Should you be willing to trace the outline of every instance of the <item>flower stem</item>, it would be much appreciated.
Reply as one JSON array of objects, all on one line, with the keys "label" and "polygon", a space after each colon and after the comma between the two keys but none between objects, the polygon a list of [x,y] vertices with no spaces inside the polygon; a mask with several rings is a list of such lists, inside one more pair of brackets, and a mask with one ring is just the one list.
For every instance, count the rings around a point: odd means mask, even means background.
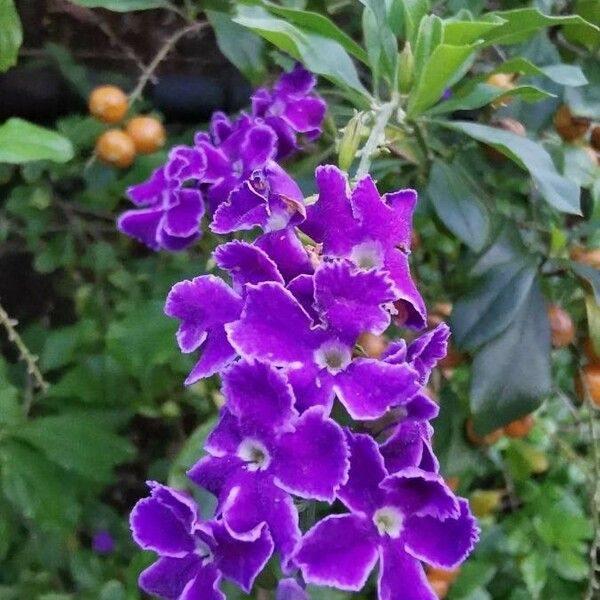
[{"label": "flower stem", "polygon": [[3,326],[7,333],[9,341],[13,343],[19,352],[19,358],[26,364],[28,373],[33,379],[40,389],[45,390],[50,386],[44,378],[37,365],[38,358],[32,354],[15,328],[18,322],[10,317],[0,304],[0,324]]},{"label": "flower stem", "polygon": [[379,145],[380,145],[385,134],[385,128],[389,121],[397,105],[398,99],[394,97],[391,101],[382,105],[377,113],[374,125],[369,136],[362,150],[360,161],[355,175],[356,179],[361,179],[369,173],[372,157]]}]

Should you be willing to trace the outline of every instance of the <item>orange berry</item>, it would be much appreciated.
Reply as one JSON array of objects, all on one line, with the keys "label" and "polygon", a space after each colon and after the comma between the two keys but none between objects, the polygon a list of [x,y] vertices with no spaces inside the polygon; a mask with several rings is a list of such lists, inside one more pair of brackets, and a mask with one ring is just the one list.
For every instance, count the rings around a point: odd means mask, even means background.
[{"label": "orange berry", "polygon": [[587,392],[589,395],[591,400],[596,407],[600,408],[600,364],[589,364],[584,366],[581,372],[581,376],[582,390]]},{"label": "orange berry", "polygon": [[106,123],[113,124],[119,122],[126,114],[128,107],[128,99],[124,92],[118,87],[111,85],[104,85],[94,89],[90,95],[88,104],[90,113],[99,120]]},{"label": "orange berry", "polygon": [[456,492],[460,484],[460,481],[458,477],[446,477],[445,480],[446,485],[454,492]]},{"label": "orange berry", "polygon": [[368,357],[373,358],[379,358],[385,350],[387,346],[387,341],[385,337],[381,335],[375,335],[368,332],[363,332],[358,339],[358,343],[363,349]]},{"label": "orange berry", "polygon": [[533,427],[535,422],[534,417],[530,414],[520,419],[515,420],[504,427],[504,432],[508,437],[515,438],[521,438],[526,436]]},{"label": "orange berry", "polygon": [[[510,118],[506,118],[498,119],[491,122],[492,126],[509,132],[522,137],[526,137],[526,130],[523,124],[515,119]],[[507,160],[507,157],[494,147],[485,145],[484,149],[487,156],[491,161],[498,162],[502,162]]]},{"label": "orange berry", "polygon": [[126,130],[127,134],[131,137],[135,145],[136,151],[141,154],[150,154],[155,152],[163,146],[166,140],[166,132],[161,122],[154,118],[149,116],[138,116],[133,118],[127,123]]},{"label": "orange berry", "polygon": [[570,316],[565,310],[558,306],[554,305],[550,305],[547,310],[547,312],[550,324],[552,343],[556,348],[564,347],[572,343],[574,339],[575,333],[574,325]]},{"label": "orange berry", "polygon": [[450,343],[448,345],[447,354],[444,358],[439,361],[439,366],[443,369],[453,369],[463,363],[466,357],[461,352],[457,351],[455,347]]},{"label": "orange berry", "polygon": [[503,435],[503,429],[497,429],[484,436],[477,435],[472,418],[468,418],[465,424],[465,430],[467,438],[474,446],[489,445],[495,444]]},{"label": "orange berry", "polygon": [[450,587],[449,583],[443,580],[435,578],[428,578],[430,586],[439,599],[444,599],[447,595]]},{"label": "orange berry", "polygon": [[444,581],[450,584],[454,582],[458,576],[460,571],[460,566],[453,569],[445,569],[428,566],[427,569],[427,574],[428,578]]},{"label": "orange berry", "polygon": [[583,351],[590,363],[600,363],[600,354],[596,350],[590,338],[586,338],[583,343]]},{"label": "orange berry", "polygon": [[136,154],[135,144],[129,135],[121,130],[117,129],[111,129],[102,134],[98,139],[96,145],[96,155],[104,162],[122,168],[130,166],[134,159]]},{"label": "orange berry", "polygon": [[595,268],[600,269],[600,248],[587,250],[583,248],[579,247],[575,247],[571,250],[570,255],[571,259],[577,262],[588,265]]},{"label": "orange berry", "polygon": [[573,141],[584,136],[588,129],[590,124],[590,119],[583,117],[579,117],[573,116],[567,105],[562,105],[555,114],[554,119],[554,125],[556,130],[562,139],[569,142]]},{"label": "orange berry", "polygon": [[[500,73],[496,73],[489,76],[486,81],[487,84],[492,85],[506,91],[513,89],[515,87],[513,82],[514,78],[514,74]],[[507,105],[511,100],[509,97],[504,99],[499,99],[491,103],[492,108],[496,109]]]},{"label": "orange berry", "polygon": [[597,126],[592,129],[590,139],[590,143],[593,148],[598,151],[600,151],[600,126]]}]

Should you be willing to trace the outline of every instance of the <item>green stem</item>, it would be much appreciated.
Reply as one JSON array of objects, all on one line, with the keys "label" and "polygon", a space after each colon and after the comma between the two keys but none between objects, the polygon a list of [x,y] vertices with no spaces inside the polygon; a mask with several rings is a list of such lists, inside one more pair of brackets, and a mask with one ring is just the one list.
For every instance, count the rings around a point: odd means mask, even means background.
[{"label": "green stem", "polygon": [[360,161],[355,175],[356,179],[361,179],[369,173],[372,157],[385,135],[385,129],[393,113],[397,106],[398,98],[393,98],[390,102],[383,104],[378,111],[376,117],[375,122],[368,139],[363,148]]}]

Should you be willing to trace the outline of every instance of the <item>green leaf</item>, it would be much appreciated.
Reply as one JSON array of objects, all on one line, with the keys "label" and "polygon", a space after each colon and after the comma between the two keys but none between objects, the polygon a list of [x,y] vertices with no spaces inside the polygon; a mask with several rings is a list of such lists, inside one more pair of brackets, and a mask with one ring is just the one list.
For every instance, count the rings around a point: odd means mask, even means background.
[{"label": "green leaf", "polygon": [[536,273],[535,262],[526,257],[491,268],[477,285],[466,296],[459,299],[454,305],[451,317],[451,327],[456,344],[462,349],[473,350],[497,336],[510,326],[519,313],[522,305],[528,298]]},{"label": "green leaf", "polygon": [[444,28],[443,43],[453,45],[466,45],[471,44],[481,39],[483,35],[507,22],[503,19],[497,17],[495,20],[485,21],[457,21],[453,20],[444,22]]},{"label": "green leaf", "polygon": [[310,70],[331,80],[335,85],[358,93],[362,96],[368,97],[368,93],[360,81],[354,65],[345,49],[337,41],[295,26],[286,20],[275,17],[263,8],[256,6],[248,6],[240,5],[234,21],[252,30],[277,47],[305,65]]},{"label": "green leaf", "polygon": [[321,14],[314,12],[283,7],[273,3],[263,0],[262,4],[271,12],[288,20],[305,29],[324,36],[325,37],[336,41],[348,52],[363,63],[368,64],[368,56],[364,49],[342,30],[329,19]]},{"label": "green leaf", "polygon": [[474,51],[475,46],[452,46],[443,44],[436,47],[431,54],[418,80],[416,88],[410,96],[407,111],[409,117],[414,117],[420,114],[439,100],[447,86],[471,57]]},{"label": "green leaf", "polygon": [[476,251],[481,250],[488,240],[490,225],[489,213],[485,205],[479,198],[476,190],[460,166],[456,165],[449,165],[436,159],[432,168],[427,189],[427,194],[431,200],[436,213],[445,225],[463,242]]},{"label": "green leaf", "polygon": [[19,118],[11,118],[0,126],[0,162],[16,164],[23,164],[31,161],[46,160],[62,163],[72,159],[74,152],[71,142],[66,138],[52,130],[41,127]]},{"label": "green leaf", "polygon": [[22,28],[19,16],[15,7],[13,0],[0,0],[0,72],[4,72],[16,64],[18,56],[18,52],[22,42]]},{"label": "green leaf", "polygon": [[492,73],[516,73],[520,75],[537,76],[543,76],[559,84],[572,87],[578,87],[586,85],[588,82],[587,78],[581,68],[576,65],[569,65],[561,63],[539,67],[522,57],[515,57],[506,61],[488,73],[479,77],[479,81],[485,79]]},{"label": "green leaf", "polygon": [[15,426],[21,423],[24,418],[24,412],[22,407],[19,402],[19,392],[17,388],[12,385],[8,378],[8,373],[4,359],[0,355],[0,425],[11,425]]},{"label": "green leaf", "polygon": [[551,389],[550,358],[550,334],[545,302],[539,289],[539,280],[532,285],[527,297],[521,304],[510,325],[500,334],[480,349],[473,359],[470,393],[471,408],[478,433],[484,434],[496,429],[536,409]]},{"label": "green leaf", "polygon": [[222,53],[253,83],[259,83],[264,77],[266,70],[263,58],[264,42],[260,37],[238,24],[232,21],[231,17],[226,13],[216,11],[206,10],[205,13],[215,33],[217,44]]},{"label": "green leaf", "polygon": [[466,121],[436,121],[439,125],[460,131],[477,140],[493,146],[529,172],[535,184],[546,201],[552,206],[562,212],[573,214],[581,214],[580,207],[580,190],[577,184],[564,177],[557,172],[551,157],[541,145],[528,139],[501,129]]},{"label": "green leaf", "polygon": [[573,272],[586,281],[590,286],[596,301],[600,306],[600,270],[591,266],[574,261],[569,261],[568,263]]},{"label": "green leaf", "polygon": [[420,22],[416,43],[414,50],[414,74],[415,72],[417,83],[429,57],[435,48],[442,43],[443,31],[443,27],[442,20],[435,15],[426,15]]},{"label": "green leaf", "polygon": [[495,86],[483,83],[477,83],[471,90],[463,95],[453,97],[431,108],[427,112],[428,115],[446,114],[458,110],[471,110],[480,108],[498,100],[510,97],[516,97],[530,103],[537,102],[544,99],[555,97],[555,95],[551,93],[531,85],[525,85],[517,86],[509,90],[501,90]]},{"label": "green leaf", "polygon": [[537,32],[546,27],[561,25],[578,25],[583,26],[593,31],[598,31],[599,28],[577,15],[559,16],[549,16],[534,8],[525,8],[505,11],[498,11],[490,14],[489,18],[499,17],[507,21],[502,26],[492,29],[483,36],[485,45],[519,43],[533,36]]},{"label": "green leaf", "polygon": [[538,600],[546,582],[547,572],[547,562],[545,557],[537,553],[531,553],[522,560],[519,566],[528,590],[531,595],[532,600]]},{"label": "green leaf", "polygon": [[[600,32],[592,30],[588,27],[577,25],[568,25],[563,28],[563,34],[566,39],[573,43],[578,43],[590,50],[597,49],[600,45]],[[577,0],[574,7],[570,9],[591,23],[600,23],[600,3],[596,0]]]},{"label": "green leaf", "polygon": [[38,451],[19,442],[8,440],[2,446],[0,453],[2,468],[0,472],[3,494],[20,514],[39,523],[62,527],[75,523],[79,514],[79,508],[73,493],[72,483],[65,473]]},{"label": "green leaf", "polygon": [[[413,48],[415,47],[420,23],[429,10],[429,0],[393,0],[393,4],[389,14],[402,11],[403,16],[404,34],[404,38],[410,43]],[[395,5],[399,5],[400,8],[395,8]],[[398,36],[400,32],[395,32]]]},{"label": "green leaf", "polygon": [[78,412],[38,418],[10,431],[11,436],[27,442],[42,452],[52,461],[64,468],[90,480],[107,483],[111,479],[113,467],[133,456],[133,449],[130,443],[98,423],[91,414]]},{"label": "green leaf", "polygon": [[140,10],[145,10],[161,8],[168,8],[169,4],[166,0],[69,0],[73,3],[88,8],[102,8],[117,12],[126,12]]},{"label": "green leaf", "polygon": [[369,57],[369,61],[374,75],[374,87],[376,87],[380,73],[386,75],[388,82],[393,82],[396,71],[398,56],[397,40],[388,25],[386,12],[381,2],[372,2],[368,0],[360,0],[365,6],[363,13],[363,33]]}]

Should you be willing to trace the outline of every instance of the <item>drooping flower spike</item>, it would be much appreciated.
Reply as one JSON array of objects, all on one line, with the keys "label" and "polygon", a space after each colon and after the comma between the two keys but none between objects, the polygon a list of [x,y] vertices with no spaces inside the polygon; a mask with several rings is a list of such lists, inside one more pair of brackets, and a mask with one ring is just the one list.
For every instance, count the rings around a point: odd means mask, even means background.
[{"label": "drooping flower spike", "polygon": [[[130,517],[135,539],[141,547],[157,552],[160,559],[140,576],[140,586],[149,593],[170,600],[223,599],[219,584],[224,577],[248,592],[260,570],[276,554],[284,576],[276,590],[276,600],[308,600],[306,584],[331,586],[348,591],[360,591],[376,567],[379,600],[434,600],[421,563],[451,569],[467,558],[479,533],[465,499],[457,498],[442,480],[432,443],[433,429],[430,422],[439,412],[426,387],[433,368],[446,353],[449,329],[443,324],[407,341],[394,339],[378,359],[363,355],[361,334],[382,335],[393,324],[421,330],[426,322],[426,309],[409,271],[409,248],[416,193],[409,189],[381,196],[372,178],[366,176],[351,189],[346,175],[332,165],[317,168],[318,199],[306,207],[300,187],[273,161],[297,147],[299,134],[309,138],[318,134],[324,110],[312,94],[314,78],[298,67],[280,80],[271,93],[260,89],[253,98],[253,114],[232,122],[220,113],[213,117],[210,135],[198,134],[194,148],[176,148],[164,170],[133,192],[139,204],[161,202],[151,217],[145,216],[149,240],[161,247],[166,222],[181,222],[181,211],[174,195],[180,188],[200,192],[214,218],[210,229],[218,235],[245,231],[244,240],[225,241],[212,252],[218,274],[208,274],[175,284],[168,296],[164,312],[180,322],[177,338],[182,353],[200,353],[186,385],[218,373],[224,402],[217,423],[204,444],[205,455],[187,473],[191,481],[216,497],[215,513],[203,521],[189,496],[152,483],[151,497],[140,501]],[[190,185],[201,168],[202,177]]]},{"label": "drooping flower spike", "polygon": [[201,236],[201,220],[207,211],[215,217],[211,227],[218,234],[259,226],[266,230],[282,229],[291,221],[298,222],[296,215],[305,216],[302,196],[298,187],[273,160],[290,154],[298,148],[297,133],[312,141],[320,135],[326,104],[312,93],[316,78],[298,64],[291,72],[283,75],[271,91],[261,88],[253,95],[253,115],[242,114],[234,123],[221,113],[214,114],[209,133],[197,133],[193,146],[176,146],[170,153],[166,164],[155,171],[148,181],[128,188],[129,199],[139,208],[127,211],[119,217],[117,224],[120,231],[156,250],[180,251],[188,247]]}]

